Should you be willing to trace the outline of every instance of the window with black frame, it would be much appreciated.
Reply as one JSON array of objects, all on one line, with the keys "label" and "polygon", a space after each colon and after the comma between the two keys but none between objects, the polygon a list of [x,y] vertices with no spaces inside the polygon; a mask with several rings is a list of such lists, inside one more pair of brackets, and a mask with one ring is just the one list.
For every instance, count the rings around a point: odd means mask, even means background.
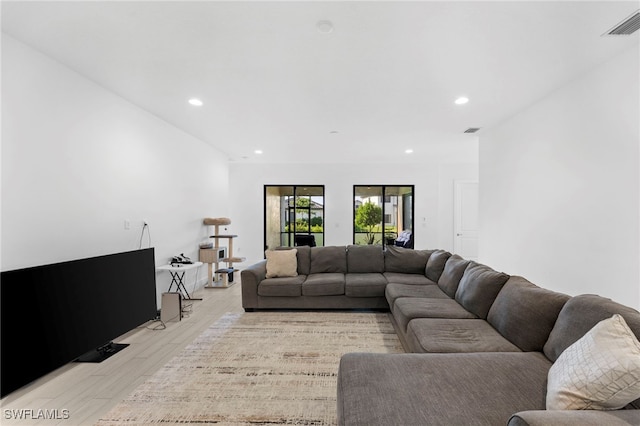
[{"label": "window with black frame", "polygon": [[354,202],[353,243],[364,245],[393,245],[408,248],[413,248],[414,236],[414,185],[354,185],[353,196]]},{"label": "window with black frame", "polygon": [[264,243],[265,249],[273,249],[277,247],[314,246],[324,246],[324,185],[264,185]]}]

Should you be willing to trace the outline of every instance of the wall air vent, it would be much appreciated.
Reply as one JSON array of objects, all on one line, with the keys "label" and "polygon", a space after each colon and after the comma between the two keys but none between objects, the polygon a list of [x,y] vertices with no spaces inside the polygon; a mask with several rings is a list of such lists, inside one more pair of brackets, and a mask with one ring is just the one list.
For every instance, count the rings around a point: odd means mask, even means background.
[{"label": "wall air vent", "polygon": [[469,128],[465,130],[464,133],[470,134],[475,133],[481,129],[479,128]]},{"label": "wall air vent", "polygon": [[616,25],[611,29],[602,35],[605,36],[630,35],[637,31],[640,27],[640,10],[637,10],[632,14],[621,22]]}]

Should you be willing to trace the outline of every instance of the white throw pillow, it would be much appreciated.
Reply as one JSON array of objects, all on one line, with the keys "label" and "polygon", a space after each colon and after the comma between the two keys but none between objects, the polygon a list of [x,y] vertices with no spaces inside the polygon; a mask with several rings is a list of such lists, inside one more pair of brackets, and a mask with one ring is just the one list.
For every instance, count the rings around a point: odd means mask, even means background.
[{"label": "white throw pillow", "polygon": [[268,250],[265,252],[266,256],[266,278],[283,277],[294,277],[298,275],[297,270],[297,249],[293,249],[289,250]]},{"label": "white throw pillow", "polygon": [[611,318],[600,321],[587,333],[563,352],[549,370],[546,401],[546,409],[551,410],[590,409],[609,410],[621,408],[640,397],[640,343],[621,315],[615,314]]}]

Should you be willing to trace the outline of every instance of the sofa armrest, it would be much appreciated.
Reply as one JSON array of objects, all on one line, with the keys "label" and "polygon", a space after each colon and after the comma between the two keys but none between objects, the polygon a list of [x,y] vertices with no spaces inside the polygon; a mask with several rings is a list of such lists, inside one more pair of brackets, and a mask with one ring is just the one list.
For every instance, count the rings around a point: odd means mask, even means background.
[{"label": "sofa armrest", "polygon": [[241,271],[242,301],[242,305],[245,310],[252,310],[258,308],[258,286],[261,281],[265,279],[266,275],[266,260],[263,260],[246,268]]},{"label": "sofa armrest", "polygon": [[546,426],[550,425],[569,426],[617,426],[640,425],[640,410],[626,410],[621,410],[604,411],[596,410],[534,410],[518,412],[511,417],[508,422],[508,426]]}]

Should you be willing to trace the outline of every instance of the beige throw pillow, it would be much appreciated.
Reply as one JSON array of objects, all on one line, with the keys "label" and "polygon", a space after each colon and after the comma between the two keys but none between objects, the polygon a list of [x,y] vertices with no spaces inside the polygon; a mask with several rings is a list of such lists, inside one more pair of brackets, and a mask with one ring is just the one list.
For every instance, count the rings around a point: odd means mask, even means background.
[{"label": "beige throw pillow", "polygon": [[546,403],[546,409],[551,410],[590,409],[610,410],[621,408],[640,397],[640,343],[621,315],[616,314],[610,318],[599,322],[587,333],[563,352],[549,370]]},{"label": "beige throw pillow", "polygon": [[266,256],[266,278],[285,277],[294,277],[298,275],[297,270],[297,249],[293,249],[289,250],[268,250],[265,252]]}]

